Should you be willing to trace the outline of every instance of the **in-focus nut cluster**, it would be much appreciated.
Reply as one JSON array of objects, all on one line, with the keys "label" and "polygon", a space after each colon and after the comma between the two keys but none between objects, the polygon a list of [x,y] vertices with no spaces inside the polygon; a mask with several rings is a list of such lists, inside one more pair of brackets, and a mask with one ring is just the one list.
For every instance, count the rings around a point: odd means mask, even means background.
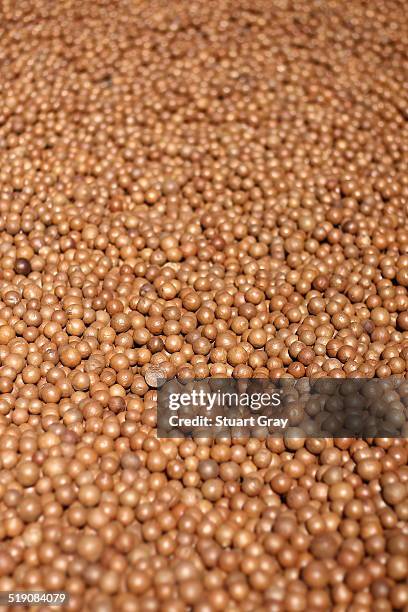
[{"label": "in-focus nut cluster", "polygon": [[1,4],[0,26],[0,590],[67,590],[71,612],[326,612],[388,612],[408,610],[408,477],[406,440],[231,440],[158,440],[155,435],[157,374],[188,380],[195,377],[387,377],[408,372],[408,191],[407,20],[404,0],[142,0],[137,2],[21,0]]}]

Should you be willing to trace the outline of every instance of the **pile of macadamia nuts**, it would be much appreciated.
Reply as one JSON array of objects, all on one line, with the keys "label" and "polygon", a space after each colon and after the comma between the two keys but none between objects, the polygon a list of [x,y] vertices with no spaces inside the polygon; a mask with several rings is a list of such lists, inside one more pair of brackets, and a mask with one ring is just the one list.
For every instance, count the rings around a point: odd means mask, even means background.
[{"label": "pile of macadamia nuts", "polygon": [[260,378],[369,378],[408,377],[408,22],[405,0],[4,0],[0,9],[0,591],[66,591],[71,599],[60,609],[69,612],[408,612],[408,446],[406,438],[335,439],[159,439],[156,434],[157,371],[184,381],[209,377]]}]

